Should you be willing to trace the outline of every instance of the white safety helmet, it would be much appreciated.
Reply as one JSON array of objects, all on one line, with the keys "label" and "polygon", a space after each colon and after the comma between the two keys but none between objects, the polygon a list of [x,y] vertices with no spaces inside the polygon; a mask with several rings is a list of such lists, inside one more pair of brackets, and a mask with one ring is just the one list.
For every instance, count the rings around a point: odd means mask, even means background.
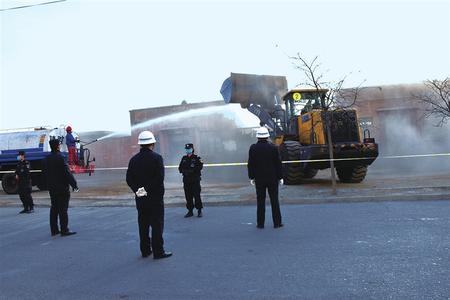
[{"label": "white safety helmet", "polygon": [[156,140],[152,132],[148,131],[144,131],[140,133],[138,137],[138,144],[141,145],[145,145],[152,144],[156,143]]},{"label": "white safety helmet", "polygon": [[256,137],[259,139],[268,138],[270,135],[268,129],[265,127],[261,127],[257,129],[256,133]]}]

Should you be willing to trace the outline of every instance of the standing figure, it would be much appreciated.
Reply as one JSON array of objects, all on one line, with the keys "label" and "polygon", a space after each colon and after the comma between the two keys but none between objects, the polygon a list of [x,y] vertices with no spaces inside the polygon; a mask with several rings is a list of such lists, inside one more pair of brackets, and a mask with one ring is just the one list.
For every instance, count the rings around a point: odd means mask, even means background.
[{"label": "standing figure", "polygon": [[19,151],[18,156],[18,162],[15,173],[16,175],[16,180],[18,180],[18,190],[19,196],[24,208],[20,213],[30,213],[34,212],[34,206],[32,196],[31,197],[32,186],[30,170],[30,164],[25,158],[25,151]]},{"label": "standing figure", "polygon": [[[149,131],[142,131],[138,137],[138,143],[141,147],[139,153],[135,155],[130,159],[126,175],[126,181],[128,185],[135,194],[135,200],[138,213],[138,219],[140,243],[140,250],[143,258],[150,256],[153,252],[153,259],[160,259],[169,257],[173,254],[164,250],[163,230],[164,224],[164,203],[163,198],[165,190],[164,187],[164,177],[165,173],[164,169],[163,158],[158,154],[153,151],[156,141],[154,135]],[[152,230],[150,240],[149,233],[150,226]]]},{"label": "standing figure", "polygon": [[274,145],[268,141],[270,135],[266,127],[260,127],[257,131],[256,136],[259,141],[255,144],[251,145],[249,152],[248,167],[248,175],[251,181],[251,184],[256,186],[257,204],[257,228],[264,228],[265,218],[265,207],[266,189],[268,192],[272,210],[272,216],[274,228],[278,228],[283,226],[282,221],[278,197],[278,193],[279,183],[283,185],[282,172],[282,165],[277,146]]},{"label": "standing figure", "polygon": [[[58,139],[53,139],[49,142],[51,150],[51,154],[44,159],[43,168],[44,175],[47,181],[47,185],[51,199],[50,218],[50,223],[51,235],[54,236],[58,234],[65,236],[76,234],[76,232],[70,231],[68,227],[68,209],[70,197],[69,185],[72,187],[73,191],[78,192],[78,187],[75,179],[64,160],[64,158],[60,153],[60,144]],[[59,221],[60,229],[58,227],[58,217]]]},{"label": "standing figure", "polygon": [[78,159],[77,152],[76,144],[78,141],[73,135],[71,126],[67,126],[66,131],[67,132],[66,137],[66,143],[68,150],[68,156],[69,154],[68,160],[69,164],[76,164],[78,163]]},{"label": "standing figure", "polygon": [[[186,155],[182,157],[181,161],[179,165],[179,172],[183,174],[183,184],[188,212],[186,213],[185,218],[193,216],[193,212],[194,206],[198,212],[197,216],[202,218],[202,209],[203,207],[200,194],[201,192],[201,187],[200,183],[201,179],[201,171],[203,167],[203,163],[200,157],[194,154],[194,146],[191,142],[185,145]],[[195,204],[193,203],[195,198]]]}]

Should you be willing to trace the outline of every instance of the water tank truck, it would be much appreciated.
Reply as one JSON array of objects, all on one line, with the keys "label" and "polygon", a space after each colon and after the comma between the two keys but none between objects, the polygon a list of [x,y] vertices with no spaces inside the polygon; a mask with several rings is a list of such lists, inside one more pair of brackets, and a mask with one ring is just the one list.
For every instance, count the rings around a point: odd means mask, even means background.
[{"label": "water tank truck", "polygon": [[[53,139],[58,139],[61,144],[61,154],[68,163],[68,152],[65,142],[66,132],[64,125],[56,128],[46,127],[27,128],[3,130],[0,131],[0,178],[3,190],[9,194],[17,193],[18,185],[14,174],[17,163],[17,156],[19,151],[25,151],[26,155],[26,160],[30,162],[32,186],[37,186],[40,190],[46,190],[46,183],[42,175],[42,160],[51,153],[49,141]],[[90,150],[80,143],[77,143],[77,148],[78,162],[69,162],[68,164],[69,170],[73,173],[86,173],[90,175],[94,172],[95,166],[93,163],[95,159],[90,160]],[[76,133],[72,134],[77,137]]]}]

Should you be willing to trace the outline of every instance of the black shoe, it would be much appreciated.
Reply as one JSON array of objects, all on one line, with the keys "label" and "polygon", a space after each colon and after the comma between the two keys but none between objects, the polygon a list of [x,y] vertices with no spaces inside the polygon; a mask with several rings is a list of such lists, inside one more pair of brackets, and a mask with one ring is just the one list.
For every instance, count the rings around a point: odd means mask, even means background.
[{"label": "black shoe", "polygon": [[61,231],[56,231],[58,232],[53,232],[52,231],[51,236],[55,236],[61,233],[59,232]]},{"label": "black shoe", "polygon": [[18,213],[20,214],[26,213],[29,211],[27,209],[23,209],[23,210]]},{"label": "black shoe", "polygon": [[172,252],[164,252],[161,254],[152,256],[155,258],[153,259],[160,259],[167,258],[171,256],[172,256]]},{"label": "black shoe", "polygon": [[194,216],[193,215],[193,211],[188,211],[188,213],[185,213],[187,214],[183,217],[186,218]]},{"label": "black shoe", "polygon": [[142,253],[142,257],[145,258],[150,257],[148,256],[152,255],[152,251],[144,253]]},{"label": "black shoe", "polygon": [[257,225],[257,228],[260,229],[264,229],[264,225]]},{"label": "black shoe", "polygon": [[30,209],[25,212],[27,213],[34,213],[34,209]]},{"label": "black shoe", "polygon": [[198,209],[198,212],[197,217],[202,217],[202,210],[200,209]]},{"label": "black shoe", "polygon": [[281,223],[279,224],[274,225],[274,228],[279,228],[284,226],[285,225]]},{"label": "black shoe", "polygon": [[77,232],[68,231],[66,232],[61,232],[61,236],[68,236],[76,234]]}]

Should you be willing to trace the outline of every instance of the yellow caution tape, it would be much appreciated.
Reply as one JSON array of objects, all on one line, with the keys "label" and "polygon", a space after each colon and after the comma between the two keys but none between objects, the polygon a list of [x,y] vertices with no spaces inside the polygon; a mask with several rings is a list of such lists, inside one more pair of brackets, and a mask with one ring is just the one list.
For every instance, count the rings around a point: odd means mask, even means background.
[{"label": "yellow caution tape", "polygon": [[[441,157],[450,156],[450,153],[436,153],[434,154],[426,154],[404,155],[400,155],[382,156],[376,158],[378,159],[397,159],[412,158],[435,157]],[[310,163],[317,162],[342,161],[363,160],[367,160],[374,159],[373,157],[359,158],[354,157],[352,158],[337,158],[332,160],[330,159],[303,160],[283,161],[283,164],[299,163],[312,162]],[[240,166],[245,166],[248,164],[245,162],[241,162],[239,163],[212,163],[202,165],[205,167],[217,167]],[[95,168],[94,171],[120,170],[127,170],[127,167],[114,167],[110,168]],[[168,165],[164,168],[169,169],[178,168],[178,165]],[[0,171],[0,174],[13,173],[16,171]],[[30,172],[41,172],[41,170],[30,170]]]}]

